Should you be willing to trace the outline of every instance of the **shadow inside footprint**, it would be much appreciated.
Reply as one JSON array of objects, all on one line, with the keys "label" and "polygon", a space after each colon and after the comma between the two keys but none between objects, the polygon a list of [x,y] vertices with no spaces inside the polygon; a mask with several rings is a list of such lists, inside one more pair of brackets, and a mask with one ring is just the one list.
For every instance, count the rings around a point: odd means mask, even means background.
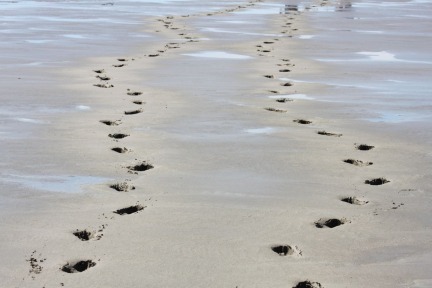
[{"label": "shadow inside footprint", "polygon": [[277,101],[275,102],[281,103],[292,102],[295,100],[288,98],[279,98],[275,100]]},{"label": "shadow inside footprint", "polygon": [[355,205],[363,205],[369,203],[369,201],[367,201],[361,200],[356,197],[344,197],[346,198],[342,198],[341,201],[344,202]]},{"label": "shadow inside footprint", "polygon": [[310,121],[302,119],[297,119],[292,121],[300,124],[310,124],[313,122],[311,121]]},{"label": "shadow inside footprint", "polygon": [[271,247],[272,251],[280,255],[281,256],[291,255],[294,254],[294,250],[291,246],[287,245],[277,245],[279,246],[275,246]]},{"label": "shadow inside footprint", "polygon": [[123,147],[115,147],[111,149],[113,151],[119,153],[125,153],[129,151],[127,148]]},{"label": "shadow inside footprint", "polygon": [[111,138],[118,139],[122,139],[131,135],[127,134],[119,133],[115,133],[113,134],[112,134],[107,135]]},{"label": "shadow inside footprint", "polygon": [[120,68],[126,66],[126,64],[119,64],[115,65],[111,65],[116,68]]},{"label": "shadow inside footprint", "polygon": [[367,180],[366,179],[365,184],[367,184],[375,186],[382,185],[390,182],[390,181],[386,179],[381,177],[382,178],[378,178]]},{"label": "shadow inside footprint", "polygon": [[116,210],[116,211],[113,212],[120,215],[129,214],[127,215],[131,214],[136,213],[146,208],[140,205],[135,205],[133,206],[132,206]]},{"label": "shadow inside footprint", "polygon": [[316,282],[312,282],[307,280],[305,281],[300,282],[295,286],[292,288],[323,288],[323,287],[320,283]]},{"label": "shadow inside footprint", "polygon": [[273,79],[274,77],[274,75],[262,75],[266,78]]},{"label": "shadow inside footprint", "polygon": [[110,189],[111,188],[117,191],[122,192],[128,192],[130,190],[135,190],[135,187],[131,185],[130,185],[126,182],[120,182],[122,183],[118,183],[110,185]]},{"label": "shadow inside footprint", "polygon": [[81,261],[74,263],[76,264],[70,264],[68,263],[61,268],[62,271],[68,273],[77,273],[82,272],[92,267],[96,266],[96,263],[91,260],[83,260],[85,261]]},{"label": "shadow inside footprint", "polygon": [[290,87],[288,86],[293,86],[293,84],[289,82],[285,82],[287,83],[282,83],[281,86]]},{"label": "shadow inside footprint", "polygon": [[334,228],[341,225],[345,224],[346,220],[342,219],[339,219],[333,218],[331,219],[326,220],[324,219],[320,219],[319,221],[315,222],[315,226],[318,228],[322,228],[326,227],[330,228]]},{"label": "shadow inside footprint", "polygon": [[106,73],[105,72],[105,70],[103,69],[97,69],[99,70],[94,70],[92,71],[98,74]]},{"label": "shadow inside footprint", "polygon": [[343,134],[332,133],[324,131],[318,131],[317,134],[326,136],[330,136],[341,137]]},{"label": "shadow inside footprint", "polygon": [[124,111],[125,116],[126,115],[132,115],[141,113],[144,111],[141,109],[136,109],[138,110],[134,110]]},{"label": "shadow inside footprint", "polygon": [[127,92],[127,95],[132,96],[138,96],[144,94],[142,92],[134,91],[130,92]]},{"label": "shadow inside footprint", "polygon": [[80,239],[80,240],[84,241],[88,241],[92,239],[98,240],[102,237],[100,236],[102,235],[96,236],[96,233],[91,231],[85,230],[75,230],[77,231],[72,234],[74,235]]},{"label": "shadow inside footprint", "polygon": [[291,70],[287,69],[280,69],[279,72],[286,73],[287,72],[291,72]]},{"label": "shadow inside footprint", "polygon": [[360,144],[356,146],[357,150],[366,151],[370,150],[374,148],[375,147],[370,145],[364,144]]},{"label": "shadow inside footprint", "polygon": [[100,120],[100,122],[106,125],[111,126],[117,126],[121,124],[120,120],[110,121],[112,120]]},{"label": "shadow inside footprint", "polygon": [[149,170],[154,168],[154,166],[146,162],[141,162],[143,163],[131,166],[128,166],[127,168],[132,171],[142,172],[145,171]]},{"label": "shadow inside footprint", "polygon": [[268,111],[282,113],[286,113],[287,111],[288,110],[279,109],[269,107],[265,108],[264,109]]},{"label": "shadow inside footprint", "polygon": [[97,75],[96,78],[101,79],[99,80],[106,81],[111,80],[111,78],[107,76],[103,76]]},{"label": "shadow inside footprint", "polygon": [[343,160],[343,162],[357,166],[368,166],[373,165],[373,162],[364,162],[360,160],[350,159],[347,159]]},{"label": "shadow inside footprint", "polygon": [[145,103],[143,101],[137,100],[135,101],[133,101],[131,102],[137,105],[142,105]]},{"label": "shadow inside footprint", "polygon": [[115,85],[107,84],[94,84],[93,86],[101,88],[113,88],[114,86]]}]

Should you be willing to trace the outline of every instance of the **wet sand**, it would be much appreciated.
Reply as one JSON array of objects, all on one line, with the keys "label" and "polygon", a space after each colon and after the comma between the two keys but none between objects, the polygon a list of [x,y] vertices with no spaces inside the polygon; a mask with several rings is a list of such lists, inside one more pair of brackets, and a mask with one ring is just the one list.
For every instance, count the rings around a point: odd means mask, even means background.
[{"label": "wet sand", "polygon": [[[82,100],[76,112],[46,120],[56,124],[38,129],[37,141],[31,144],[35,156],[16,164],[29,174],[45,173],[93,176],[98,184],[88,185],[73,193],[33,192],[24,186],[13,186],[2,204],[1,222],[3,226],[1,253],[8,262],[0,271],[6,287],[124,287],[293,287],[306,280],[313,282],[310,287],[429,287],[432,283],[428,269],[431,261],[430,176],[428,169],[431,156],[427,137],[422,141],[406,137],[387,124],[361,121],[352,113],[351,104],[308,100],[303,95],[318,94],[322,86],[279,79],[326,72],[324,68],[302,57],[302,43],[292,39],[310,29],[302,14],[238,14],[255,5],[260,9],[273,7],[248,2],[241,6],[184,17],[156,17],[146,32],[157,31],[161,40],[136,49],[129,55],[86,59],[73,68],[59,69],[58,79],[68,79],[55,87]],[[11,140],[11,155],[25,146],[19,138]]]}]

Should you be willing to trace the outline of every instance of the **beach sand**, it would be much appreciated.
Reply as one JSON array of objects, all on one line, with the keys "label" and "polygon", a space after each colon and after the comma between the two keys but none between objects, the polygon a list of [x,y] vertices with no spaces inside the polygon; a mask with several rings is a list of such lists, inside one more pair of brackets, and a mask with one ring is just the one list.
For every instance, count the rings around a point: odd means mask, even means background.
[{"label": "beach sand", "polygon": [[[358,120],[351,104],[309,100],[303,96],[324,88],[319,84],[293,83],[278,78],[325,73],[325,68],[302,57],[302,43],[289,36],[307,34],[310,28],[300,13],[266,15],[238,13],[257,4],[253,1],[216,12],[174,17],[155,17],[153,26],[145,28],[147,33],[156,32],[159,40],[131,50],[131,55],[85,59],[73,67],[56,71],[60,83],[54,89],[79,97],[84,111],[67,113],[62,117],[43,119],[56,124],[39,130],[38,140],[30,143],[35,157],[15,163],[30,174],[38,174],[38,159],[52,158],[63,167],[46,165],[43,169],[50,175],[88,175],[96,178],[97,184],[85,185],[82,192],[58,193],[47,190],[36,192],[15,184],[2,204],[1,223],[3,229],[0,252],[4,260],[0,273],[3,287],[292,287],[303,281],[318,282],[313,287],[432,287],[432,280],[429,269],[432,259],[430,208],[431,203],[430,140],[407,137],[394,125]],[[83,273],[66,273],[64,265],[87,260]],[[89,241],[83,241],[72,233],[86,229],[92,233]],[[143,210],[121,215],[113,211],[136,205]],[[16,139],[10,143],[10,155],[26,146]],[[367,144],[371,150],[358,150]],[[247,21],[240,26],[235,21]]]}]

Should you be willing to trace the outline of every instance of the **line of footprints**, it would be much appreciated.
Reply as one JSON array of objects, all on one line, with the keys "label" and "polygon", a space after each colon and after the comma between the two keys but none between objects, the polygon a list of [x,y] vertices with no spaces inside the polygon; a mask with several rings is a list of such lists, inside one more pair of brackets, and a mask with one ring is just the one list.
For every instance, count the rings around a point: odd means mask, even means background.
[{"label": "line of footprints", "polygon": [[[198,37],[192,36],[186,32],[186,28],[180,28],[175,23],[176,17],[168,16],[157,20],[162,25],[161,29],[179,32],[174,37],[182,37],[183,41],[166,43],[163,47],[152,53],[144,55],[144,57],[159,57],[170,49],[179,49],[183,44],[198,42]],[[76,273],[83,272],[97,265],[93,260],[86,259],[67,263],[59,269],[67,273]],[[94,230],[90,229],[78,230],[72,233],[82,241],[99,240],[103,237],[103,231],[109,225],[105,224]],[[284,244],[271,246],[273,252],[281,256],[297,255],[301,256],[302,252],[297,246]],[[106,89],[113,88],[112,79],[106,73],[105,69],[93,70],[99,82],[93,86]],[[334,228],[349,222],[347,219],[323,218],[314,223],[317,228]],[[40,254],[38,260],[36,256],[37,251],[33,251],[28,261],[31,267],[30,274],[39,274],[43,271],[42,263],[47,259],[42,259]],[[274,50],[271,46],[281,39],[275,38],[256,45],[258,56],[270,56]],[[228,13],[247,8],[262,0],[251,1],[246,5],[240,6],[230,9],[203,14],[185,15],[179,17],[202,17]],[[125,116],[136,115],[143,112],[142,108],[125,110],[120,120],[100,120],[101,124],[108,126],[120,126]],[[142,161],[125,167],[130,174],[136,174],[155,168],[152,164]],[[116,215],[128,215],[140,212],[147,207],[137,202],[136,204],[113,211]],[[109,185],[114,191],[123,192],[128,192],[136,189],[129,179]],[[128,89],[125,93],[132,98],[132,103],[139,106],[146,104],[141,98],[144,94],[139,91],[132,91]],[[289,59],[281,59],[281,63],[277,64],[279,73],[289,73],[294,66]],[[306,280],[297,283],[294,288],[322,288],[321,283]],[[369,202],[351,195],[339,200],[356,205],[363,205]],[[118,58],[116,63],[112,64],[113,69],[125,67],[137,59]],[[292,37],[291,32],[298,30],[291,27],[293,17],[281,27],[286,28],[291,26],[290,30],[285,29],[280,33],[287,37]],[[131,134],[119,132],[107,134],[117,143]],[[368,166],[374,163],[353,159],[344,159],[346,163],[358,166]],[[390,182],[384,178],[365,180],[365,184],[380,185]],[[132,153],[131,149],[120,146],[109,148],[116,153]],[[318,131],[317,134],[326,136],[341,137],[343,134],[332,133],[325,131]],[[365,144],[356,144],[356,149],[365,151],[375,148]],[[276,98],[276,102],[281,104],[293,102],[293,100],[285,97]],[[285,109],[266,107],[265,110],[278,113],[287,113]],[[313,122],[302,118],[292,120],[301,125],[307,125]],[[290,88],[294,83],[286,82],[279,85]],[[269,79],[273,79],[275,75],[263,75]],[[279,90],[270,90],[269,93],[278,94]],[[159,32],[162,30],[158,29],[153,32]],[[104,218],[110,218],[104,214]]]}]

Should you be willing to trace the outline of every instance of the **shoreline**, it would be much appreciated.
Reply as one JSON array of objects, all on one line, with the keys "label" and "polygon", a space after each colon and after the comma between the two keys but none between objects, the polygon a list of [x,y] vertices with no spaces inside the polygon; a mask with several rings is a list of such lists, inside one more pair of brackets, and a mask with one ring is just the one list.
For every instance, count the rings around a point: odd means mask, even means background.
[{"label": "shoreline", "polygon": [[[70,171],[83,171],[112,179],[106,183],[91,186],[82,194],[48,196],[49,201],[27,213],[33,220],[31,228],[23,216],[2,222],[20,229],[31,229],[10,234],[9,244],[15,235],[33,235],[16,243],[22,254],[13,256],[12,270],[1,271],[2,275],[16,275],[9,284],[14,287],[67,286],[89,285],[95,287],[131,286],[141,282],[152,287],[220,286],[245,287],[291,287],[304,280],[320,282],[325,287],[363,287],[373,281],[382,287],[394,287],[401,283],[415,287],[428,284],[427,273],[421,254],[430,253],[428,221],[417,219],[427,215],[430,183],[427,174],[418,174],[422,168],[426,171],[425,157],[430,157],[427,146],[413,145],[410,138],[398,143],[392,135],[382,133],[388,126],[353,119],[343,111],[346,105],[303,100],[281,103],[265,96],[301,93],[316,86],[281,86],[278,80],[263,76],[283,73],[278,65],[294,64],[290,75],[307,68],[298,55],[284,49],[289,41],[260,36],[237,43],[220,35],[207,42],[194,30],[188,34],[201,40],[159,52],[160,47],[147,47],[141,55],[129,56],[123,61],[107,58],[85,61],[85,66],[66,71],[80,80],[64,87],[90,96],[92,112],[73,122],[68,118],[59,119],[55,134],[59,137],[58,143],[71,142],[62,147],[54,145],[53,155],[63,155],[66,164],[77,161]],[[255,57],[251,60],[215,59],[180,56],[210,49]],[[166,39],[178,32],[179,22],[195,27],[201,18],[162,18],[156,25],[169,25]],[[64,264],[89,259],[97,265],[73,276],[57,270]],[[74,229],[93,229],[102,238],[84,243],[71,234]],[[345,221],[341,227],[318,229],[315,223],[333,217]],[[116,215],[111,212],[138,203],[145,209],[133,215]],[[281,257],[270,249],[276,245],[291,245],[295,254]],[[350,157],[375,163],[369,167],[354,167],[341,161]],[[365,185],[364,181],[375,177],[387,177],[390,183],[377,187]],[[108,185],[123,182],[136,188],[126,193],[114,191]],[[279,15],[266,29],[273,31],[291,16]],[[354,196],[369,202],[364,205],[349,205],[340,199]],[[103,76],[112,77],[112,81],[95,81],[97,69],[105,69]],[[354,143],[375,145],[372,151],[357,151]],[[136,171],[132,167],[145,162],[155,167],[147,171]],[[36,269],[25,275],[30,265],[22,259],[37,258]],[[322,130],[344,134],[340,137],[316,135]],[[131,136],[114,141],[107,134],[124,133]],[[100,120],[121,121],[119,126],[105,126]],[[125,154],[109,151],[113,146],[128,149]],[[97,88],[92,84],[113,84],[114,88]],[[302,125],[292,120],[306,119],[313,123]],[[293,19],[302,31],[301,20]],[[207,16],[229,17],[225,13]],[[125,62],[127,67],[112,68]],[[129,92],[143,92],[135,97]],[[46,205],[44,212],[35,212]],[[257,56],[267,52],[272,56]],[[260,21],[269,21],[263,15]],[[146,102],[138,105],[131,101]]]}]

